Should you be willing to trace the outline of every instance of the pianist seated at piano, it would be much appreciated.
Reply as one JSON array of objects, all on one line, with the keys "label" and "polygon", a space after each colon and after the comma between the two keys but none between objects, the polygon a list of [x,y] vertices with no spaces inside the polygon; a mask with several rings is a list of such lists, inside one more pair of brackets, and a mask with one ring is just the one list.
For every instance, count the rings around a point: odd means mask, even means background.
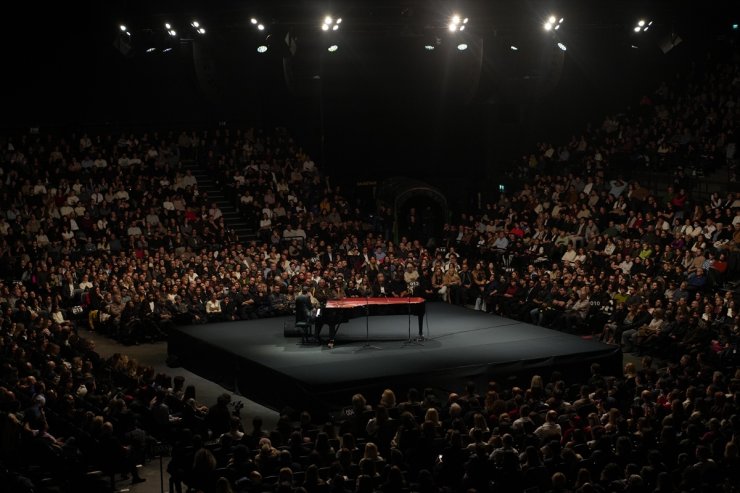
[{"label": "pianist seated at piano", "polygon": [[302,328],[304,332],[304,340],[308,338],[312,332],[312,327],[316,318],[317,309],[318,309],[320,305],[317,299],[313,297],[309,288],[307,285],[303,285],[300,292],[295,298],[295,306],[296,326]]}]

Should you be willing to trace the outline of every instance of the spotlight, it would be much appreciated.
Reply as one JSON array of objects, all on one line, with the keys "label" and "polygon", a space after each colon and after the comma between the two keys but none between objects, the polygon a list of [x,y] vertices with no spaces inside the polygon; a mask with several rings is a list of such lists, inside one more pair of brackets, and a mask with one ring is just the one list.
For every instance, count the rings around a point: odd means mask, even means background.
[{"label": "spotlight", "polygon": [[171,37],[175,37],[177,34],[175,30],[169,30],[168,33]]},{"label": "spotlight", "polygon": [[173,48],[169,47],[162,50],[163,53],[167,53],[172,51],[172,49]]},{"label": "spotlight", "polygon": [[736,23],[733,23],[732,25],[732,29],[735,30],[736,30],[740,29],[740,24]]},{"label": "spotlight", "polygon": [[259,31],[263,31],[265,28],[266,27],[262,24],[258,24],[257,28]]},{"label": "spotlight", "polygon": [[560,50],[565,51],[567,50],[567,46],[562,43],[558,43],[557,45]]},{"label": "spotlight", "polygon": [[198,21],[192,21],[191,24],[192,27],[196,28],[196,29],[200,27],[200,25]]},{"label": "spotlight", "polygon": [[430,44],[428,44],[424,46],[424,49],[428,51],[432,51],[435,50],[435,46]]},{"label": "spotlight", "polygon": [[338,49],[338,45],[332,45],[327,48],[327,50],[330,52],[336,52]]},{"label": "spotlight", "polygon": [[562,17],[558,19],[555,15],[551,15],[543,25],[544,31],[558,30],[564,22],[564,18]]},{"label": "spotlight", "polygon": [[257,52],[261,54],[266,52],[268,51],[268,47],[265,45],[261,45],[257,47]]},{"label": "spotlight", "polygon": [[469,20],[468,18],[462,18],[457,13],[450,18],[447,28],[451,32],[463,31],[465,28],[465,24],[467,24]]},{"label": "spotlight", "polygon": [[251,18],[250,21],[251,24],[255,25],[259,24],[258,23],[257,19],[253,18]]},{"label": "spotlight", "polygon": [[202,28],[202,27],[198,29],[198,33],[202,35],[206,33],[206,32],[205,28]]},{"label": "spotlight", "polygon": [[119,27],[120,31],[125,32],[127,31],[127,27],[124,25],[120,25]]},{"label": "spotlight", "polygon": [[510,48],[512,51],[517,51],[519,50],[517,46],[513,45],[511,45]]},{"label": "spotlight", "polygon": [[151,53],[155,51],[157,49],[153,47],[151,47],[146,50],[146,53]]},{"label": "spotlight", "polygon": [[636,32],[634,33],[644,32],[648,31],[648,30],[653,23],[653,21],[647,21],[643,19],[639,19],[632,31]]},{"label": "spotlight", "polygon": [[165,26],[166,30],[171,30],[171,26],[169,22],[168,24],[166,21]]},{"label": "spotlight", "polygon": [[468,47],[469,46],[465,43],[461,43],[457,45],[457,48],[459,51],[463,51],[467,49]]},{"label": "spotlight", "polygon": [[333,30],[331,31],[336,31],[339,29],[339,25],[343,20],[340,18],[335,19],[330,16],[325,16],[321,29],[324,31]]}]

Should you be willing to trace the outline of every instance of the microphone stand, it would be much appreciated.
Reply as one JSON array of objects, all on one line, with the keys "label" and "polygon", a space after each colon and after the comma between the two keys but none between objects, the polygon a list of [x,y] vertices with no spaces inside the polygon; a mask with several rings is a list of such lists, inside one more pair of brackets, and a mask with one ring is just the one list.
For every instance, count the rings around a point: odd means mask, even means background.
[{"label": "microphone stand", "polygon": [[370,349],[381,350],[382,348],[378,346],[371,345],[369,339],[369,296],[366,291],[366,297],[365,295],[366,301],[365,307],[366,315],[366,338],[365,342],[356,352],[362,351],[366,349]]},{"label": "microphone stand", "polygon": [[408,286],[407,304],[408,312],[408,339],[404,342],[402,346],[412,345],[423,346],[423,344],[420,337],[415,339],[411,337],[411,296],[414,289],[418,286],[418,282],[411,282]]}]

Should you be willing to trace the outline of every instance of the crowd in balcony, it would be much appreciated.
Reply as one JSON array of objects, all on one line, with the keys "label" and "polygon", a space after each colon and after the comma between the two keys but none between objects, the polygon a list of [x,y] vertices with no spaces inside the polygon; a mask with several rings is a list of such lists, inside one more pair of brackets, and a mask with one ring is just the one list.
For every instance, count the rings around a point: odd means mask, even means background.
[{"label": "crowd in balcony", "polygon": [[[0,152],[0,362],[1,455],[3,483],[20,492],[43,487],[46,480],[65,490],[100,488],[90,469],[140,482],[136,466],[148,458],[154,440],[172,444],[171,487],[207,491],[490,491],[680,491],[731,490],[737,482],[738,381],[736,284],[740,251],[740,196],[721,192],[704,198],[691,194],[691,182],[680,173],[666,190],[650,190],[626,174],[619,161],[669,167],[734,168],[739,64],[719,63],[663,86],[631,112],[607,119],[602,127],[560,147],[541,145],[523,164],[526,186],[456,212],[435,238],[421,237],[415,209],[407,211],[398,240],[389,235],[388,222],[371,221],[349,192],[335,186],[285,130],[222,129],[194,132],[27,134],[3,137]],[[178,324],[225,322],[291,314],[296,292],[308,285],[318,302],[349,296],[413,294],[602,340],[645,355],[641,366],[626,365],[624,375],[602,375],[597,365],[581,382],[567,382],[555,373],[517,387],[491,382],[485,390],[466,384],[443,395],[436,389],[408,390],[402,403],[390,389],[375,401],[359,394],[353,398],[351,415],[324,426],[306,414],[284,414],[274,430],[266,431],[255,417],[250,434],[226,395],[208,407],[196,399],[195,389],[136,363],[123,354],[101,359],[84,332],[93,329],[130,345],[161,339]],[[258,234],[244,242],[231,231],[217,203],[200,190],[193,169],[211,170]]]}]

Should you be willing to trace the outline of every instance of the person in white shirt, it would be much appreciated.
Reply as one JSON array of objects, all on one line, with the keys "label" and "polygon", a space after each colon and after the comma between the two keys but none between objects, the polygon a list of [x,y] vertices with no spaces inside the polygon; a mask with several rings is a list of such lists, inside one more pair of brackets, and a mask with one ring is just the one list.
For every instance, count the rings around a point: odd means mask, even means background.
[{"label": "person in white shirt", "polygon": [[193,176],[191,170],[186,170],[186,174],[183,178],[182,176],[181,185],[183,187],[189,187],[197,185],[197,180],[195,176]]},{"label": "person in white shirt", "polygon": [[540,443],[546,443],[552,440],[560,440],[562,436],[562,430],[560,426],[557,422],[558,416],[556,411],[551,410],[546,413],[546,419],[544,423],[534,431],[534,435],[540,439]]},{"label": "person in white shirt", "polygon": [[83,275],[81,282],[79,284],[79,289],[85,291],[91,289],[93,286],[92,282],[90,282],[87,275]]},{"label": "person in white shirt", "polygon": [[143,233],[137,222],[134,222],[127,230],[127,234],[130,236],[139,236]]},{"label": "person in white shirt", "polygon": [[108,164],[106,160],[101,156],[100,156],[93,162],[93,166],[98,169],[102,169],[107,167]]},{"label": "person in white shirt", "polygon": [[42,231],[40,231],[36,236],[36,241],[39,247],[45,247],[49,244],[49,240],[47,235]]},{"label": "person in white shirt", "polygon": [[577,253],[572,243],[569,243],[567,251],[562,255],[561,260],[567,265],[571,265],[576,261]]},{"label": "person in white shirt", "polygon": [[117,200],[123,200],[127,201],[129,199],[129,195],[127,191],[122,187],[114,194],[114,198]]},{"label": "person in white shirt", "polygon": [[213,203],[210,208],[208,213],[211,220],[216,221],[222,217],[223,216],[222,212],[216,203]]},{"label": "person in white shirt", "polygon": [[206,311],[209,321],[220,321],[222,318],[222,310],[220,302],[216,297],[216,293],[212,293],[211,297],[206,303]]},{"label": "person in white shirt", "polygon": [[39,180],[33,188],[33,192],[32,190],[33,195],[44,195],[48,192],[44,184]]},{"label": "person in white shirt", "polygon": [[623,261],[618,264],[618,266],[622,271],[625,274],[629,274],[633,265],[633,261],[632,261],[630,256],[628,254]]},{"label": "person in white shirt", "polygon": [[92,204],[97,205],[103,202],[104,198],[103,194],[99,192],[101,191],[96,187],[90,198]]}]

